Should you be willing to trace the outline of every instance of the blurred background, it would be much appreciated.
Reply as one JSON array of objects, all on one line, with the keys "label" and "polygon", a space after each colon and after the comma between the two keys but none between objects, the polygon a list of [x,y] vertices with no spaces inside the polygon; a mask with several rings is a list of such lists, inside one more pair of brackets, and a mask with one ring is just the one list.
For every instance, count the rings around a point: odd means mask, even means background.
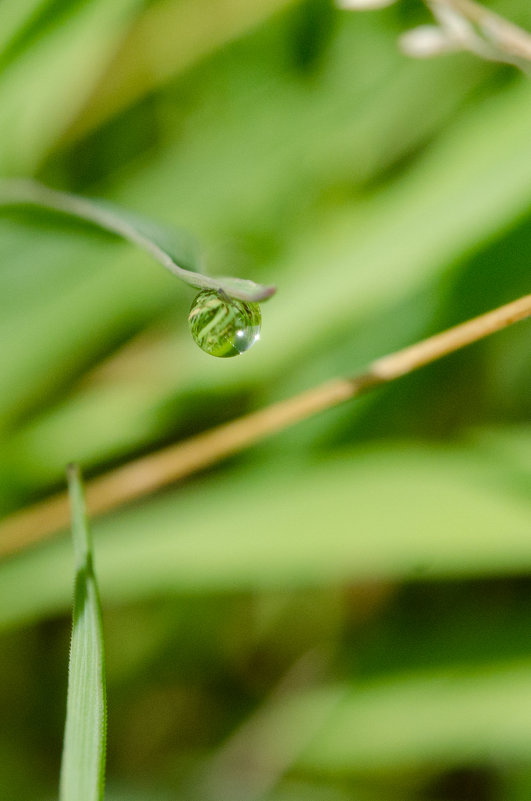
[{"label": "blurred background", "polygon": [[[262,341],[241,359],[215,359],[198,350],[187,330],[187,315],[194,293],[133,247],[86,225],[36,210],[3,210],[0,216],[0,510],[6,515],[63,487],[65,463],[78,459],[88,477],[326,380],[360,371],[368,361],[530,291],[531,205],[531,83],[519,71],[460,54],[416,63],[397,52],[398,34],[430,18],[424,6],[410,0],[373,13],[346,13],[323,0],[2,0],[0,7],[0,174],[35,177],[55,188],[101,197],[193,233],[200,241],[209,271],[278,284],[278,294],[263,306]],[[165,491],[94,521],[96,560],[104,608],[109,700],[108,800],[117,801],[525,801],[531,798],[531,379],[531,327],[524,323],[356,401],[320,415]],[[0,796],[7,801],[56,799],[64,720],[72,585],[71,545],[66,534],[0,562]],[[531,31],[531,9],[526,0],[495,0],[489,5]]]}]

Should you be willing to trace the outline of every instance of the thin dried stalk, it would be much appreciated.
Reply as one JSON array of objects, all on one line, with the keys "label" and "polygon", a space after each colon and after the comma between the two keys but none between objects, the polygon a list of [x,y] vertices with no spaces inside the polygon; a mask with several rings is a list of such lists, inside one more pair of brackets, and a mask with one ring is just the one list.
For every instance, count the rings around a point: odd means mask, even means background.
[{"label": "thin dried stalk", "polygon": [[[213,464],[254,444],[271,435],[329,408],[336,406],[382,384],[391,382],[531,315],[531,298],[530,294],[418,343],[374,361],[364,373],[351,378],[337,378],[282,401],[120,467],[87,483],[86,498],[88,513],[93,517],[148,495]],[[0,523],[0,556],[7,556],[45,539],[57,531],[67,527],[69,518],[67,493],[62,493],[14,514]]]},{"label": "thin dried stalk", "polygon": [[482,29],[484,34],[495,39],[500,49],[507,54],[517,59],[531,60],[531,34],[473,0],[431,0],[432,5],[437,3],[446,5]]},{"label": "thin dried stalk", "polygon": [[[511,64],[528,73],[531,60],[531,34],[487,8],[475,0],[424,0],[424,3],[434,16],[437,25],[423,25],[406,32],[399,40],[400,48],[408,55],[418,58],[425,58],[456,51],[468,51],[483,59]],[[398,0],[335,0],[340,7],[349,10],[369,10],[391,5]]]}]

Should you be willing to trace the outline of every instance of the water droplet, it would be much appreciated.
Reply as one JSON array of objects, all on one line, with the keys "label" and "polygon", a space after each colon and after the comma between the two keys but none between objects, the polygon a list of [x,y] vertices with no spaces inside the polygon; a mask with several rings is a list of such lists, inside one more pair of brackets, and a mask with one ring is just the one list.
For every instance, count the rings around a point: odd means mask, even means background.
[{"label": "water droplet", "polygon": [[258,304],[245,302],[232,298],[224,298],[214,290],[203,290],[197,295],[192,304],[188,318],[192,337],[202,350],[216,357],[230,357],[238,355],[249,349],[259,338],[261,319],[260,308]]}]

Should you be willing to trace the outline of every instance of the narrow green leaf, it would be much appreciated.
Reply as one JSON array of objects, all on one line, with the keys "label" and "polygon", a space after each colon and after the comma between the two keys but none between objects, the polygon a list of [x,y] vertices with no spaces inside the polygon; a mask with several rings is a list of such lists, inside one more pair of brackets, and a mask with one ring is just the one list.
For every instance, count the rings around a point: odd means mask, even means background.
[{"label": "narrow green leaf", "polygon": [[[197,259],[190,244],[190,238],[179,231],[168,229],[107,202],[86,199],[72,194],[56,191],[31,180],[15,179],[0,181],[0,206],[30,205],[58,211],[92,223],[133,243],[145,251],[182,281],[198,289],[211,289],[243,301],[256,302],[269,298],[275,291],[275,287],[261,285],[249,280],[231,277],[213,278],[199,272]],[[183,263],[193,268],[182,267]]]},{"label": "narrow green leaf", "polygon": [[60,785],[60,801],[100,801],[103,797],[106,732],[106,702],[103,637],[100,600],[93,568],[91,536],[87,524],[81,479],[78,467],[71,464],[68,469],[68,481],[72,512],[72,532],[76,569],[72,638],[70,655],[66,721]]}]

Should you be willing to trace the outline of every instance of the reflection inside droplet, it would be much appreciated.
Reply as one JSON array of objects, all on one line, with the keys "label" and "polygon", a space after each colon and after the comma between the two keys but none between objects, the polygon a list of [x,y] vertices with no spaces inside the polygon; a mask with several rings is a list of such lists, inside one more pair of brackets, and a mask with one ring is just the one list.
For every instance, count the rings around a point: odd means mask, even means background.
[{"label": "reflection inside droplet", "polygon": [[201,349],[213,356],[220,357],[229,357],[238,355],[249,349],[259,338],[261,319],[261,314],[259,305],[255,303],[249,303],[231,298],[224,298],[214,290],[203,290],[197,295],[192,304],[189,315],[189,323],[192,336]]}]

